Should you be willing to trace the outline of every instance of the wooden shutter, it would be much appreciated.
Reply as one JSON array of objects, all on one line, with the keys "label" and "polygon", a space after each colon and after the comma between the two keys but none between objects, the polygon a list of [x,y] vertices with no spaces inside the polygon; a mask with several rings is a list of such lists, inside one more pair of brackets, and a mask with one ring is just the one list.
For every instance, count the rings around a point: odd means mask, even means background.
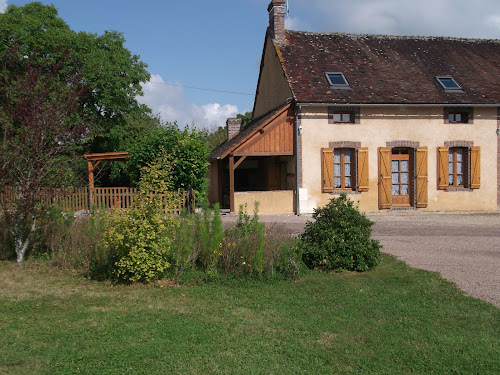
[{"label": "wooden shutter", "polygon": [[444,190],[448,188],[448,151],[449,151],[448,147],[437,147],[437,163],[438,171],[437,169],[438,185],[438,190]]},{"label": "wooden shutter", "polygon": [[358,191],[363,192],[368,191],[369,185],[369,179],[368,156],[368,147],[357,148],[357,163],[358,179],[357,177],[358,183]]},{"label": "wooden shutter", "polygon": [[470,188],[473,189],[479,189],[480,187],[480,147],[478,146],[472,146],[470,152]]},{"label": "wooden shutter", "polygon": [[428,203],[428,161],[427,163],[428,156],[428,152],[427,147],[418,147],[416,150],[416,207],[419,208],[427,207]]},{"label": "wooden shutter", "polygon": [[378,147],[379,155],[379,209],[390,209],[392,196],[391,191],[391,147]]},{"label": "wooden shutter", "polygon": [[333,192],[333,149],[329,148],[321,148],[322,156],[321,154],[322,163],[321,161],[322,167],[322,192]]}]

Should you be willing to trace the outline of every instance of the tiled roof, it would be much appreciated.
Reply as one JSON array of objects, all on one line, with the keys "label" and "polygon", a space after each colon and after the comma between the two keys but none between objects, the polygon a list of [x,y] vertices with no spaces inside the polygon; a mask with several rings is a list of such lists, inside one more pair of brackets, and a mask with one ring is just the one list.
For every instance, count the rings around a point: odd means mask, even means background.
[{"label": "tiled roof", "polygon": [[[463,39],[439,37],[408,37],[301,32],[286,30],[286,45],[278,50],[285,72],[296,101],[300,103],[377,104],[500,104],[500,40]],[[342,72],[350,85],[351,90],[331,89],[324,72]],[[445,91],[434,77],[451,75],[463,89],[464,93],[450,93]]]},{"label": "tiled roof", "polygon": [[278,114],[282,112],[282,111],[291,104],[288,100],[286,103],[253,120],[249,123],[239,132],[234,136],[220,145],[211,152],[207,160],[214,160],[218,158],[223,158],[226,156],[234,149],[254,134],[261,128],[267,124]]}]

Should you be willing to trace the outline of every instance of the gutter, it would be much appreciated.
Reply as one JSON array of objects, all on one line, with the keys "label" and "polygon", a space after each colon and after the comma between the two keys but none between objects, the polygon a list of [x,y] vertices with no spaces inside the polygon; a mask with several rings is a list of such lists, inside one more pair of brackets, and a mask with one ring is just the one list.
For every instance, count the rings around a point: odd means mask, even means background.
[{"label": "gutter", "polygon": [[500,103],[498,104],[463,104],[453,103],[431,104],[414,104],[398,103],[390,104],[386,103],[380,104],[363,104],[341,103],[337,103],[331,102],[329,103],[297,103],[299,107],[303,106],[305,107],[320,106],[333,106],[356,107],[399,107],[403,106],[408,107],[500,107]]}]

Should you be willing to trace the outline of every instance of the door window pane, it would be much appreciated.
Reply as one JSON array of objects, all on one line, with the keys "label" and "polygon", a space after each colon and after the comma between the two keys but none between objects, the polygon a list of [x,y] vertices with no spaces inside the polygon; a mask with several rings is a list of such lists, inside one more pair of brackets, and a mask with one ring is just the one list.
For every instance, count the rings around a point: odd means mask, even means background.
[{"label": "door window pane", "polygon": [[453,174],[449,174],[449,180],[448,184],[451,186],[452,186],[454,181],[453,180]]},{"label": "door window pane", "polygon": [[401,171],[406,171],[410,170],[408,168],[409,164],[408,160],[402,160],[400,165]]},{"label": "door window pane", "polygon": [[397,173],[392,173],[392,183],[398,183],[399,181],[399,173],[395,172]]},{"label": "door window pane", "polygon": [[459,174],[461,175],[457,175],[457,184],[458,186],[462,186],[464,185],[463,176],[464,175]]},{"label": "door window pane", "polygon": [[399,171],[399,162],[397,161],[392,161],[391,166],[392,164],[392,171]]},{"label": "door window pane", "polygon": [[402,184],[401,187],[401,195],[408,195],[409,193],[409,185],[405,184]]},{"label": "door window pane", "polygon": [[401,175],[401,183],[408,183],[408,174],[409,176],[408,172],[402,172]]},{"label": "door window pane", "polygon": [[399,190],[400,192],[399,187],[401,187],[397,184],[393,184],[392,187],[392,195],[399,195]]}]

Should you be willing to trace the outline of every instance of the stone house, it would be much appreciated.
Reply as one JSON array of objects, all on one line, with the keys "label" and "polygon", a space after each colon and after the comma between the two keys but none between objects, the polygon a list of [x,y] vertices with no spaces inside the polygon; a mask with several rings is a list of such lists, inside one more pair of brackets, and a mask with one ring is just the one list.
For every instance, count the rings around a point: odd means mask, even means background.
[{"label": "stone house", "polygon": [[358,202],[361,210],[367,212],[402,209],[437,211],[471,210],[488,211],[498,210],[500,197],[500,41],[441,37],[358,35],[339,33],[319,33],[285,30],[285,0],[272,0],[268,8],[270,22],[266,33],[251,124],[242,129],[237,119],[228,119],[228,140],[211,153],[209,173],[210,184],[209,199],[237,211],[239,205],[247,202],[250,208],[256,200],[260,202],[260,212],[279,212],[310,213],[315,208],[325,205],[332,197],[345,193]]}]

